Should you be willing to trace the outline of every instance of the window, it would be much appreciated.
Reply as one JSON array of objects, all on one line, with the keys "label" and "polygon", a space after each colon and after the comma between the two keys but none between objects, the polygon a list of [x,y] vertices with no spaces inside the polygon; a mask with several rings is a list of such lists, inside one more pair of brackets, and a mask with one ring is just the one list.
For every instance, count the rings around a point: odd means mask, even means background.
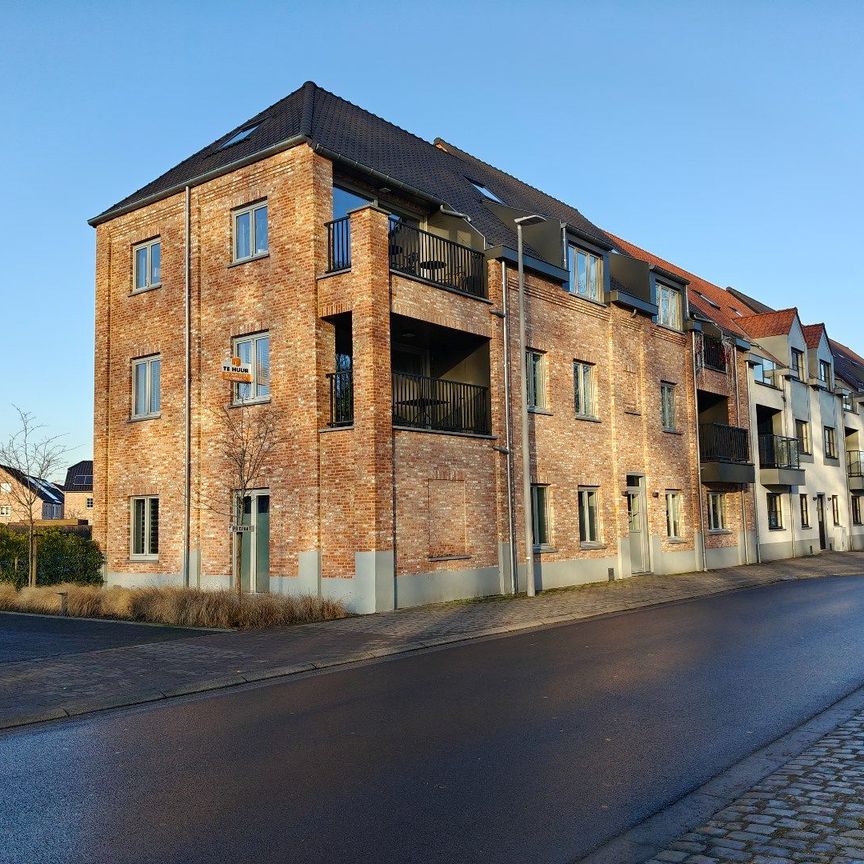
[{"label": "window", "polygon": [[725,495],[722,493],[708,493],[707,497],[708,509],[708,526],[710,531],[720,531],[725,530],[726,526],[725,501]]},{"label": "window", "polygon": [[809,454],[812,452],[811,448],[810,427],[809,422],[795,419],[795,427],[796,437],[798,442],[799,452],[803,454]]},{"label": "window", "polygon": [[252,377],[251,383],[234,383],[233,388],[233,404],[242,404],[266,401],[270,399],[270,365],[269,334],[265,333],[233,339],[232,348],[234,356],[239,357],[241,364],[250,366]]},{"label": "window", "polygon": [[0,517],[11,517],[12,510],[11,505],[0,505]]},{"label": "window", "polygon": [[782,507],[781,493],[767,493],[768,524],[769,530],[783,530]]},{"label": "window", "polygon": [[134,360],[132,364],[133,396],[132,418],[142,418],[158,416],[161,408],[160,395],[161,361],[160,357],[156,356]]},{"label": "window", "polygon": [[596,409],[594,375],[594,365],[574,360],[574,399],[575,413],[579,416],[596,418]]},{"label": "window", "polygon": [[332,217],[334,220],[342,218],[348,215],[350,211],[362,207],[371,203],[371,199],[349,190],[334,185],[332,196]]},{"label": "window", "polygon": [[854,402],[853,394],[846,390],[842,395],[842,400],[843,410],[853,413],[857,413]]},{"label": "window", "polygon": [[841,523],[840,512],[839,500],[839,496],[833,494],[832,499],[832,508],[833,524],[838,527]]},{"label": "window", "polygon": [[88,509],[92,509],[94,505],[94,499],[91,497],[87,497],[85,501],[85,507]]},{"label": "window", "polygon": [[469,180],[472,186],[486,198],[499,204],[505,203],[501,199],[482,184],[471,180]]},{"label": "window", "polygon": [[766,358],[756,357],[757,361],[753,368],[754,379],[757,382],[770,385],[775,385],[775,378],[774,374],[777,368],[777,364],[773,361]]},{"label": "window", "polygon": [[807,494],[800,494],[799,497],[800,506],[801,524],[802,528],[810,528],[809,505],[809,500]]},{"label": "window", "polygon": [[658,281],[656,285],[658,312],[657,323],[678,330],[682,329],[682,309],[681,292]]},{"label": "window", "polygon": [[830,387],[831,381],[831,363],[820,359],[819,364],[819,381]]},{"label": "window", "polygon": [[548,490],[548,485],[532,484],[531,489],[532,515],[533,540],[535,548],[549,545]]},{"label": "window", "polygon": [[158,555],[159,547],[159,497],[136,497],[131,499],[131,558],[155,559]]},{"label": "window", "polygon": [[600,543],[599,518],[599,489],[595,487],[580,487],[578,491],[578,507],[580,542],[585,543]]},{"label": "window", "polygon": [[804,362],[804,353],[801,351],[793,348],[791,351],[791,369],[792,373],[797,379],[801,380],[803,376]]},{"label": "window", "polygon": [[864,496],[860,495],[852,495],[852,520],[853,524],[858,525],[864,524]]},{"label": "window", "polygon": [[603,258],[583,250],[573,245],[568,245],[569,292],[576,295],[599,301],[603,299]]},{"label": "window", "polygon": [[161,242],[159,238],[133,247],[133,291],[141,291],[161,286]]},{"label": "window", "polygon": [[835,459],[838,458],[836,443],[836,433],[834,427],[825,426],[824,429],[824,442],[825,458]]},{"label": "window", "polygon": [[666,491],[666,515],[667,537],[671,539],[680,539],[681,535],[681,496],[680,492]]},{"label": "window", "polygon": [[542,410],[546,408],[545,365],[545,355],[539,352],[528,350],[526,354],[527,386],[528,407]]},{"label": "window", "polygon": [[268,239],[268,212],[267,203],[263,202],[234,212],[233,216],[234,232],[234,261],[241,261],[267,254],[269,250]]},{"label": "window", "polygon": [[661,395],[661,418],[662,428],[667,431],[676,431],[675,390],[676,385],[666,382],[662,382],[660,387]]},{"label": "window", "polygon": [[250,137],[260,124],[255,124],[247,127],[233,134],[224,142],[220,145],[219,149],[221,150],[240,142]]}]

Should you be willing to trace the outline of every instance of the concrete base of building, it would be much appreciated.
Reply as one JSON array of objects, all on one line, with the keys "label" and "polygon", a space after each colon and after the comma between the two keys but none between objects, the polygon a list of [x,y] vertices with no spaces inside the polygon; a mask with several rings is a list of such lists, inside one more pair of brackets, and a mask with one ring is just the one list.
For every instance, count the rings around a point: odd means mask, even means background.
[{"label": "concrete base of building", "polygon": [[851,534],[850,537],[850,548],[857,551],[864,550],[864,534]]},{"label": "concrete base of building", "polygon": [[431,571],[423,573],[401,575],[396,577],[395,595],[397,609],[427,604],[479,597],[497,595],[501,593],[501,578],[499,566],[491,566],[483,568],[473,568]]}]

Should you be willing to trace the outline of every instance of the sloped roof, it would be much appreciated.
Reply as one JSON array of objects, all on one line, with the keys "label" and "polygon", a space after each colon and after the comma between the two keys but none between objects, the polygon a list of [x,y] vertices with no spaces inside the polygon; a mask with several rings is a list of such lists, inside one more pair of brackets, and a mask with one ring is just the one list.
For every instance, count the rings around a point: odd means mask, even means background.
[{"label": "sloped roof", "polygon": [[779,335],[787,335],[790,331],[793,323],[798,316],[798,308],[792,308],[742,317],[738,323],[747,334],[754,338],[767,337]]},{"label": "sloped roof", "polygon": [[747,333],[738,325],[739,313],[748,314],[749,310],[733,298],[722,288],[616,235],[606,232],[620,251],[680,276],[689,282],[687,291],[689,305],[705,318],[715,323],[722,329],[735,336],[747,338]]},{"label": "sloped roof", "polygon": [[803,325],[802,328],[804,334],[805,342],[808,348],[814,349],[818,348],[821,337],[824,333],[827,339],[827,334],[824,323],[810,325]]},{"label": "sloped roof", "polygon": [[864,358],[841,343],[828,339],[833,355],[836,375],[860,391],[864,391]]},{"label": "sloped roof", "polygon": [[4,471],[15,480],[31,489],[41,500],[53,504],[62,504],[64,499],[62,490],[56,485],[50,481],[28,475],[10,466],[0,465],[0,470]]},{"label": "sloped roof", "polygon": [[[377,173],[429,199],[467,215],[491,245],[515,246],[514,230],[499,219],[485,203],[485,198],[470,181],[476,181],[490,189],[509,207],[565,222],[609,249],[613,243],[579,211],[439,139],[437,146],[309,82],[288,96],[238,126],[91,220],[94,225],[181,190],[187,184],[193,185],[305,141],[335,161]],[[237,143],[228,143],[243,130],[253,130]]]},{"label": "sloped roof", "polygon": [[93,460],[83,460],[68,468],[63,488],[65,492],[92,492],[93,488]]}]

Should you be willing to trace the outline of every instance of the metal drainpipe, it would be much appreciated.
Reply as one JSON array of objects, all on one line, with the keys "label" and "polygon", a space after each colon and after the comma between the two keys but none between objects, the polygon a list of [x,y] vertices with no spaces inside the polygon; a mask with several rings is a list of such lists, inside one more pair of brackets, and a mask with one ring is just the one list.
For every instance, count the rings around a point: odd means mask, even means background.
[{"label": "metal drainpipe", "polygon": [[703,572],[708,571],[705,535],[705,526],[702,495],[701,466],[701,446],[699,422],[697,374],[696,351],[696,336],[694,331],[691,340],[691,358],[693,373],[694,411],[695,419],[696,447],[697,477],[697,499],[701,537],[701,548],[702,568]]},{"label": "metal drainpipe", "polygon": [[183,582],[187,588],[190,584],[190,544],[191,522],[191,385],[190,381],[191,367],[191,299],[190,295],[191,281],[190,275],[191,265],[191,190],[188,184],[185,189],[185,198],[184,301],[184,352],[185,356],[184,367],[184,513],[183,536]]},{"label": "metal drainpipe", "polygon": [[511,577],[511,592],[516,595],[518,588],[517,580],[518,562],[517,548],[515,541],[515,518],[513,496],[512,433],[512,414],[510,364],[511,363],[509,314],[507,274],[506,262],[501,260],[502,300],[504,341],[503,359],[504,365],[505,419],[506,474],[509,546]]},{"label": "metal drainpipe", "polygon": [[[737,360],[737,350],[733,340],[732,345],[733,377],[734,381],[736,413],[736,425],[740,427],[740,403],[739,384]],[[744,557],[744,564],[748,563],[747,540],[746,509],[746,498],[743,484],[740,493],[740,503],[741,515],[742,537]],[[752,430],[749,430],[749,436],[752,445],[753,435]],[[756,443],[758,451],[758,433]]]}]

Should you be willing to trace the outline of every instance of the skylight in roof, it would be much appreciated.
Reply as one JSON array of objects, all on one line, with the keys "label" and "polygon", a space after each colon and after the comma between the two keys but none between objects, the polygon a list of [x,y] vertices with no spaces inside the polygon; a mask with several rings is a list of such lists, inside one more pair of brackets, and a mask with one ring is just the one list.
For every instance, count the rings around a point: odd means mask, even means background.
[{"label": "skylight in roof", "polygon": [[719,305],[702,293],[703,292],[698,291],[696,293],[706,302],[711,306],[716,309],[721,309],[720,305]]},{"label": "skylight in roof", "polygon": [[502,200],[485,186],[481,184],[469,179],[469,181],[475,189],[481,193],[485,197],[490,200],[500,204],[505,204]]},{"label": "skylight in roof", "polygon": [[235,144],[247,139],[258,127],[261,124],[255,124],[239,131],[233,135],[221,145],[219,149],[224,149]]}]

